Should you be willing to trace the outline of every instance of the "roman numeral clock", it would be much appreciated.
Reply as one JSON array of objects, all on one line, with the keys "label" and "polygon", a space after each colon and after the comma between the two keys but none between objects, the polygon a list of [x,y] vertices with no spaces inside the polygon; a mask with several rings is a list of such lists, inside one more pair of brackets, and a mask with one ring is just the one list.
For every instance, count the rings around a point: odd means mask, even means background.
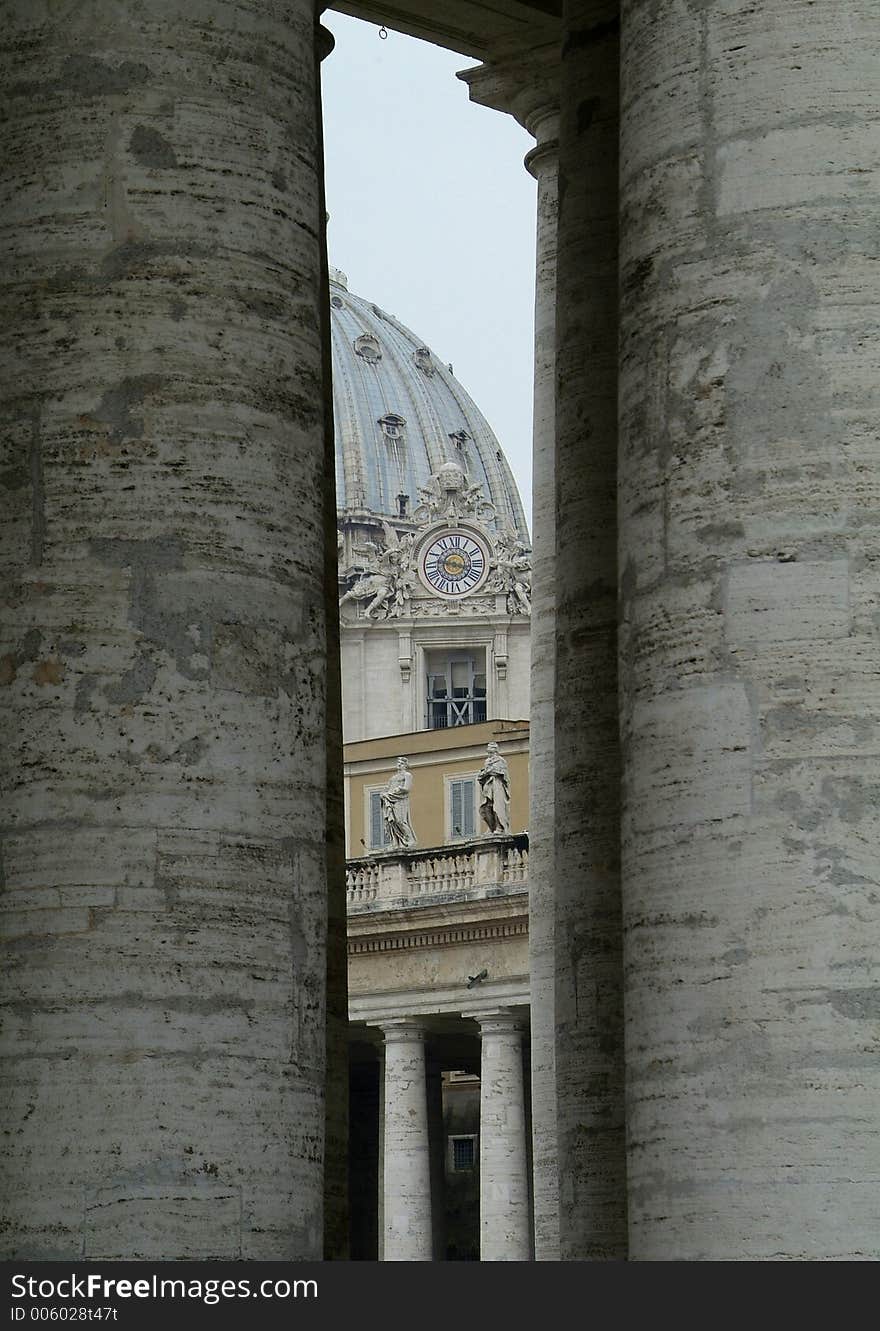
[{"label": "roman numeral clock", "polygon": [[481,588],[488,576],[490,559],[488,547],[476,533],[459,528],[452,528],[429,536],[418,553],[418,571],[423,584],[435,595],[451,600],[471,594]]}]

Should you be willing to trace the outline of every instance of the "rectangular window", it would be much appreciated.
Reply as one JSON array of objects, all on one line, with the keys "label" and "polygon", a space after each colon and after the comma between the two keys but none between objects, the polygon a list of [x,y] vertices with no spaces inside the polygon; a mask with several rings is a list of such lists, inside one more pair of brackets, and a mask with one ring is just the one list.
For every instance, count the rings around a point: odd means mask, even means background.
[{"label": "rectangular window", "polygon": [[445,728],[482,722],[487,719],[487,702],[485,649],[472,649],[461,654],[436,651],[426,652],[427,678],[427,725],[428,729]]},{"label": "rectangular window", "polygon": [[382,849],[392,842],[382,815],[381,800],[381,790],[371,790],[369,794],[370,820],[370,849]]},{"label": "rectangular window", "polygon": [[474,1169],[476,1161],[476,1136],[457,1136],[450,1138],[452,1150],[452,1168],[456,1171],[468,1171]]},{"label": "rectangular window", "polygon": [[450,832],[452,839],[475,837],[476,813],[475,803],[476,797],[476,781],[472,778],[463,778],[449,781],[450,817]]}]

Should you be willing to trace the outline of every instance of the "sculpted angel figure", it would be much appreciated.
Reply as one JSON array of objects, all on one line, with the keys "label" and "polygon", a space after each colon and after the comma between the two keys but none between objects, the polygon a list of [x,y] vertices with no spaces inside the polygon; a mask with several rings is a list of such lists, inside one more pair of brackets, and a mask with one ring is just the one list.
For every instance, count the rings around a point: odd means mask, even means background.
[{"label": "sculpted angel figure", "polygon": [[350,601],[370,600],[365,612],[368,618],[378,618],[381,610],[388,607],[394,596],[395,590],[393,578],[376,567],[374,570],[366,569],[359,575],[353,585],[340,599],[340,607]]},{"label": "sculpted angel figure", "polygon": [[371,542],[356,548],[363,561],[360,573],[352,587],[340,599],[340,607],[348,602],[369,601],[365,613],[368,618],[378,619],[384,610],[385,617],[398,615],[410,593],[414,577],[412,555],[415,538],[411,533],[400,534],[386,522],[382,522],[387,545],[381,550]]},{"label": "sculpted angel figure", "polygon": [[396,768],[380,795],[380,799],[383,821],[392,846],[404,848],[413,847],[416,843],[416,836],[411,823],[410,797],[413,781],[406,757],[398,757]]},{"label": "sculpted angel figure", "polygon": [[510,531],[502,531],[495,541],[495,574],[491,584],[494,589],[506,593],[508,613],[530,615],[531,609],[531,556],[526,546]]},{"label": "sculpted angel figure", "polygon": [[415,535],[410,532],[400,533],[388,523],[383,520],[383,528],[387,545],[380,558],[385,560],[390,575],[394,581],[394,610],[390,613],[400,613],[404,603],[411,594],[415,579],[415,572],[413,554],[415,543]]},{"label": "sculpted angel figure", "polygon": [[510,831],[510,781],[508,765],[495,742],[489,742],[487,750],[487,757],[477,779],[481,790],[480,815],[490,833]]}]

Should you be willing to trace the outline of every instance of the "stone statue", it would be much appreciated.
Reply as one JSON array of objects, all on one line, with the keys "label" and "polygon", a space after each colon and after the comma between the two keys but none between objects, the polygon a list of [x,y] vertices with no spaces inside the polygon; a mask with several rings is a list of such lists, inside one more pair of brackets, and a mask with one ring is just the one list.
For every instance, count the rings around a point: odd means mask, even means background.
[{"label": "stone statue", "polygon": [[487,585],[488,589],[505,593],[507,598],[507,611],[511,614],[521,613],[528,616],[531,612],[531,556],[526,546],[511,531],[503,531],[497,537],[495,543],[494,574]]},{"label": "stone statue", "polygon": [[392,846],[403,848],[414,847],[417,839],[411,823],[410,796],[413,780],[406,758],[400,756],[397,760],[397,767],[381,793],[380,798],[383,821]]},{"label": "stone statue", "polygon": [[386,545],[382,550],[372,543],[359,547],[356,552],[362,556],[363,561],[353,584],[340,599],[340,607],[351,601],[369,600],[365,613],[367,617],[373,619],[398,616],[411,593],[414,579],[413,554],[415,539],[411,532],[400,535],[387,522],[383,522]]},{"label": "stone statue", "polygon": [[510,831],[510,781],[508,764],[499,751],[497,742],[489,742],[486,759],[482,768],[478,774],[478,780],[481,790],[480,816],[487,827],[489,833],[502,833]]}]

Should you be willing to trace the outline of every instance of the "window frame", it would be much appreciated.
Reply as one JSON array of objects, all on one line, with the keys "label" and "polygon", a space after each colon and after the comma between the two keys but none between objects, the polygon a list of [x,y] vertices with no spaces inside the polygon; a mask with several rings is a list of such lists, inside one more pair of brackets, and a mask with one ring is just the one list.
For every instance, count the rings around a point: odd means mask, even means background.
[{"label": "window frame", "polygon": [[[461,1174],[475,1172],[479,1167],[479,1133],[456,1133],[447,1135],[447,1164],[449,1173]],[[457,1166],[455,1162],[455,1143],[461,1141],[470,1141],[473,1145],[473,1154],[471,1163],[465,1166]]]},{"label": "window frame", "polygon": [[386,830],[384,822],[381,818],[381,804],[379,814],[382,830],[383,840],[380,845],[373,844],[373,807],[372,802],[374,796],[379,796],[384,789],[384,785],[364,786],[364,827],[369,836],[364,838],[365,844],[365,853],[368,854],[386,849],[392,844],[391,839]]},{"label": "window frame", "polygon": [[[483,723],[489,719],[489,651],[487,646],[477,644],[453,648],[428,648],[423,654],[423,725],[426,730],[451,730],[464,726]],[[463,705],[470,709],[471,720],[457,722],[445,727],[432,725],[432,708],[435,703],[447,707],[447,717],[456,705]],[[466,663],[470,668],[469,692],[466,699],[455,699],[453,695],[453,665]],[[435,698],[430,694],[430,682],[442,673],[429,667],[430,657],[444,654],[443,675],[447,684],[447,695],[445,699]],[[474,682],[479,675],[485,680],[482,699],[476,696]],[[485,715],[479,719],[473,715],[478,703],[483,703]],[[479,658],[482,653],[483,659],[481,664]]]},{"label": "window frame", "polygon": [[[478,779],[478,770],[471,772],[465,772],[452,774],[444,773],[444,816],[445,838],[447,843],[472,840],[479,835]],[[453,819],[453,801],[452,788],[454,784],[469,781],[473,787],[473,830],[469,833],[455,833]]]}]

